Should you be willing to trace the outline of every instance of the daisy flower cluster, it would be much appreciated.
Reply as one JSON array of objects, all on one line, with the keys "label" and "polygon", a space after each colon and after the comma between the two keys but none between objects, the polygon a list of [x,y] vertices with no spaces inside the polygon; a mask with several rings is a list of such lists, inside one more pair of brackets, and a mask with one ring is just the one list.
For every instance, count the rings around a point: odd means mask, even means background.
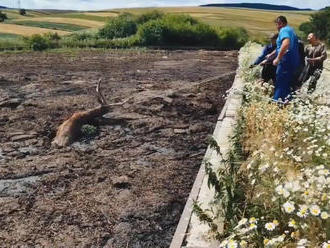
[{"label": "daisy flower cluster", "polygon": [[286,106],[270,102],[270,98],[273,87],[256,79],[256,69],[248,69],[250,54],[249,49],[253,49],[253,44],[248,44],[242,51],[240,56],[241,76],[246,83],[243,96],[244,101],[240,111],[244,131],[241,140],[242,149],[247,156],[247,161],[243,161],[240,172],[245,181],[242,185],[245,195],[245,208],[240,219],[227,237],[222,240],[220,247],[319,247],[330,247],[330,155],[330,106],[322,105],[319,100],[320,95],[307,95],[298,92]]}]

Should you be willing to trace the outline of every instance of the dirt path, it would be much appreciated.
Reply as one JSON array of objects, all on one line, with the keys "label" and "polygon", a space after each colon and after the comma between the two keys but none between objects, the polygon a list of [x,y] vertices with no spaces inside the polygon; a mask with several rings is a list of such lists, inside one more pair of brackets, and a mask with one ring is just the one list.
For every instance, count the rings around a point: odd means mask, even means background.
[{"label": "dirt path", "polygon": [[[193,51],[82,51],[69,53],[32,53],[0,55],[0,243],[0,247],[126,247],[143,248],[168,247],[206,149],[206,138],[212,131],[224,101],[222,96],[232,83],[237,62],[237,52]],[[108,102],[118,102],[128,97],[134,97],[122,107],[115,107],[98,126],[98,135],[89,139],[83,138],[68,148],[54,149],[49,146],[59,124],[74,112],[97,106],[92,94],[95,81],[101,76],[104,80],[104,91]],[[199,83],[203,79],[223,74],[223,79],[217,82]]]}]

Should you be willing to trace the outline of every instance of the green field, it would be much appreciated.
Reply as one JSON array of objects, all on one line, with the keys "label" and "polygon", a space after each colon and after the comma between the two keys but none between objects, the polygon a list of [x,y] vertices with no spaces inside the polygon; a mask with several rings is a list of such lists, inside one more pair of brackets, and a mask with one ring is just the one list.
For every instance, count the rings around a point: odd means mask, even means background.
[{"label": "green field", "polygon": [[56,30],[71,31],[71,32],[83,30],[88,28],[88,27],[77,25],[66,23],[59,23],[49,22],[31,21],[14,21],[16,22],[11,22],[11,23],[19,25],[27,26],[44,28],[49,29]]},{"label": "green field", "polygon": [[0,40],[9,40],[16,39],[22,36],[19,35],[6,33],[0,33]]}]

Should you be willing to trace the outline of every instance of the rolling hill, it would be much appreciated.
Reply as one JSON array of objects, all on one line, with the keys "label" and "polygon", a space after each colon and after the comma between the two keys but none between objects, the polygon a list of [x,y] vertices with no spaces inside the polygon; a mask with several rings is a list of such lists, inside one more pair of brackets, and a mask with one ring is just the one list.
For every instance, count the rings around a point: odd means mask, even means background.
[{"label": "rolling hill", "polygon": [[71,11],[37,10],[27,10],[27,16],[21,16],[16,9],[4,9],[3,12],[6,13],[9,19],[4,23],[0,23],[0,39],[9,37],[4,34],[31,35],[36,33],[53,32],[64,34],[92,29],[96,29],[103,26],[109,17],[116,16],[121,13],[126,12],[138,15],[153,10],[157,10],[172,14],[187,14],[213,26],[225,26],[242,27],[247,30],[252,39],[261,40],[270,33],[275,31],[275,27],[273,21],[275,17],[281,14],[286,16],[291,26],[297,28],[302,23],[308,21],[313,11],[291,11],[267,10],[243,8],[207,7],[178,7],[156,8],[140,8],[114,9],[98,11]]},{"label": "rolling hill", "polygon": [[212,4],[200,5],[203,7],[221,7],[240,8],[247,8],[254,9],[267,10],[286,11],[310,11],[313,9],[302,9],[289,6],[285,5],[275,5],[271,4],[253,3],[241,3],[237,4]]}]

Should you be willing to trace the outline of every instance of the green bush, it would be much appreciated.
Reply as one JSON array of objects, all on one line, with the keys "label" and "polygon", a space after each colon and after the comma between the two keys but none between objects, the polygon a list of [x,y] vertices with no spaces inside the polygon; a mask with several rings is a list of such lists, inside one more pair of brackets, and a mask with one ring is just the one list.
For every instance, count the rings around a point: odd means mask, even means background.
[{"label": "green bush", "polygon": [[146,45],[185,45],[189,46],[200,45],[216,45],[218,41],[217,33],[213,28],[206,24],[200,23],[195,19],[189,16],[183,15],[168,15],[160,19],[154,20],[147,22],[140,26],[138,31],[138,35],[141,39],[141,42]]},{"label": "green bush", "polygon": [[123,14],[119,16],[111,18],[106,24],[99,32],[99,36],[102,38],[112,39],[117,38],[122,38],[130,36],[136,33],[137,31],[137,24],[132,15],[130,14]]},{"label": "green bush", "polygon": [[237,49],[244,45],[248,39],[248,35],[245,29],[239,28],[214,28],[207,24],[202,23],[192,17],[185,15],[166,15],[162,17],[164,18],[149,21],[139,26],[137,34],[140,38],[142,44],[147,45],[167,45],[190,46],[198,46],[213,47],[225,49]]},{"label": "green bush", "polygon": [[313,32],[314,31],[314,27],[312,23],[310,22],[306,22],[302,23],[299,27],[299,30],[303,32],[306,35]]},{"label": "green bush", "polygon": [[164,38],[166,30],[165,23],[161,20],[152,20],[140,26],[138,30],[138,37],[140,37],[141,43],[144,45],[161,45],[165,43]]},{"label": "green bush", "polygon": [[142,24],[152,20],[155,20],[160,19],[164,17],[164,13],[160,11],[156,10],[152,10],[154,11],[147,12],[141,15],[137,16],[136,20],[137,24]]},{"label": "green bush", "polygon": [[3,14],[0,10],[0,22],[4,22],[7,18],[8,19],[7,15],[4,13]]},{"label": "green bush", "polygon": [[221,47],[227,49],[238,49],[244,45],[248,40],[249,37],[247,31],[243,28],[230,28],[226,27],[226,28],[221,27],[223,28],[218,28],[218,35],[221,41]]},{"label": "green bush", "polygon": [[25,16],[26,14],[26,10],[24,9],[20,9],[19,12],[20,15]]},{"label": "green bush", "polygon": [[34,50],[35,51],[40,51],[44,50],[58,47],[58,40],[61,38],[56,34],[54,34],[48,33],[43,35],[37,34],[33,35],[30,37],[24,37],[24,41],[30,49]]},{"label": "green bush", "polygon": [[305,33],[306,36],[307,34],[312,32],[316,34],[320,39],[326,41],[330,46],[330,7],[328,7],[322,10],[321,10],[316,13],[311,15],[311,17],[310,22],[305,22],[300,25],[299,29]]}]

